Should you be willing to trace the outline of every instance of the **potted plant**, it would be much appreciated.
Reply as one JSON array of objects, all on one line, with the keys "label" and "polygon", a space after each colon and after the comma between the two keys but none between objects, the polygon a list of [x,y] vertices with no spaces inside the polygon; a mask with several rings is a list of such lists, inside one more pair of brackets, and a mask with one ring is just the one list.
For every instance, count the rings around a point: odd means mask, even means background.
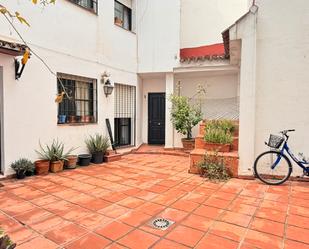
[{"label": "potted plant", "polygon": [[63,165],[68,156],[74,149],[72,148],[66,153],[64,153],[64,145],[63,143],[58,141],[59,140],[53,140],[52,144],[50,146],[46,144],[44,149],[40,142],[40,151],[36,151],[40,156],[40,158],[44,160],[48,160],[50,163],[50,171],[54,173],[55,173],[59,172],[63,170]]},{"label": "potted plant", "polygon": [[103,163],[104,159],[104,156],[106,152],[109,147],[109,139],[107,136],[99,135],[101,134],[96,134],[93,136],[90,135],[85,141],[87,148],[89,152],[92,156],[92,163],[99,164]]},{"label": "potted plant", "polygon": [[229,152],[233,141],[233,136],[232,134],[235,128],[235,127],[232,121],[224,120],[211,120],[213,121],[208,121],[205,125],[205,134],[204,136],[205,146],[204,148],[208,151],[210,151]]},{"label": "potted plant", "polygon": [[65,165],[64,165],[66,169],[75,169],[77,165],[77,163],[78,157],[75,155],[68,155],[67,160],[65,160]]},{"label": "potted plant", "polygon": [[24,158],[22,158],[16,161],[11,164],[11,168],[16,172],[16,178],[19,179],[24,179],[26,176],[27,171],[33,171],[34,167],[34,163],[29,160]]},{"label": "potted plant", "polygon": [[196,105],[190,104],[189,98],[182,96],[175,95],[171,95],[170,100],[172,103],[171,117],[171,121],[173,125],[177,132],[187,137],[182,139],[183,147],[186,151],[194,149],[194,145],[195,139],[192,138],[192,131],[193,127],[197,125],[202,119],[202,114],[200,105]]},{"label": "potted plant", "polygon": [[4,233],[4,232],[1,228],[0,230],[0,249],[14,249],[16,247],[16,243],[13,243],[8,235]]}]

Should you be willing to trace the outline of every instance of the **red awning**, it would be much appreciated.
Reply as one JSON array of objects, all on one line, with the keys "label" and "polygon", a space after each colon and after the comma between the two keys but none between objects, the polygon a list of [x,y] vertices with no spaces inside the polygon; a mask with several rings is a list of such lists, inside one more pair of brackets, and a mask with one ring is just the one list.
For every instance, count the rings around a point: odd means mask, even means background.
[{"label": "red awning", "polygon": [[218,43],[220,44],[216,44],[198,47],[192,48],[184,48],[180,50],[180,56],[181,60],[191,59],[209,57],[214,57],[212,56],[220,57],[224,57],[225,55],[225,48],[223,43]]}]

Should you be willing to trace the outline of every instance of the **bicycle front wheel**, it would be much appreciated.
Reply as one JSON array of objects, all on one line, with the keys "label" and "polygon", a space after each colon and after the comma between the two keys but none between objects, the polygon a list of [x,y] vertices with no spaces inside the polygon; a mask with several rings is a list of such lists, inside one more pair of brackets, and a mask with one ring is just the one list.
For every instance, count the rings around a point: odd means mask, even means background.
[{"label": "bicycle front wheel", "polygon": [[254,170],[256,177],[257,177],[263,182],[270,185],[279,185],[283,183],[287,180],[288,180],[292,172],[292,166],[290,160],[286,157],[288,156],[283,155],[282,156],[280,152],[272,151],[267,151],[258,156],[254,164]]}]

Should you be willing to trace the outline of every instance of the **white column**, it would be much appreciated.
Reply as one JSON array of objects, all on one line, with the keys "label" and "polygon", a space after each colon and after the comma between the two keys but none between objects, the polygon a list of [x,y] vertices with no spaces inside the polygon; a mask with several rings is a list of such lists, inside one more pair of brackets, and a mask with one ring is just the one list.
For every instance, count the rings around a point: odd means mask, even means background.
[{"label": "white column", "polygon": [[239,175],[252,175],[252,169],[255,158],[255,142],[256,120],[256,15],[252,14],[243,22],[243,32],[240,37],[242,40],[241,59],[240,80],[240,105],[239,128],[239,167],[238,171]]},{"label": "white column", "polygon": [[166,98],[165,123],[165,148],[173,148],[174,146],[174,131],[172,123],[170,120],[171,118],[171,111],[172,105],[170,101],[169,100],[169,96],[174,93],[174,77],[173,73],[167,73],[166,76]]}]

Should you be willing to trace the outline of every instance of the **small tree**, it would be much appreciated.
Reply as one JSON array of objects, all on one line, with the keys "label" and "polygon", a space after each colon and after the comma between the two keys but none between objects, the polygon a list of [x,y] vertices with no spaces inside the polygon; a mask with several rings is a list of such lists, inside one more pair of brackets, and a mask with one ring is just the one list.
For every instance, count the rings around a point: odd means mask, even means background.
[{"label": "small tree", "polygon": [[193,127],[197,125],[202,119],[202,114],[200,105],[195,104],[190,104],[189,98],[182,96],[174,95],[170,95],[170,100],[172,103],[171,118],[171,122],[172,122],[174,127],[177,131],[177,132],[187,136],[187,140],[192,139],[192,131]]}]

